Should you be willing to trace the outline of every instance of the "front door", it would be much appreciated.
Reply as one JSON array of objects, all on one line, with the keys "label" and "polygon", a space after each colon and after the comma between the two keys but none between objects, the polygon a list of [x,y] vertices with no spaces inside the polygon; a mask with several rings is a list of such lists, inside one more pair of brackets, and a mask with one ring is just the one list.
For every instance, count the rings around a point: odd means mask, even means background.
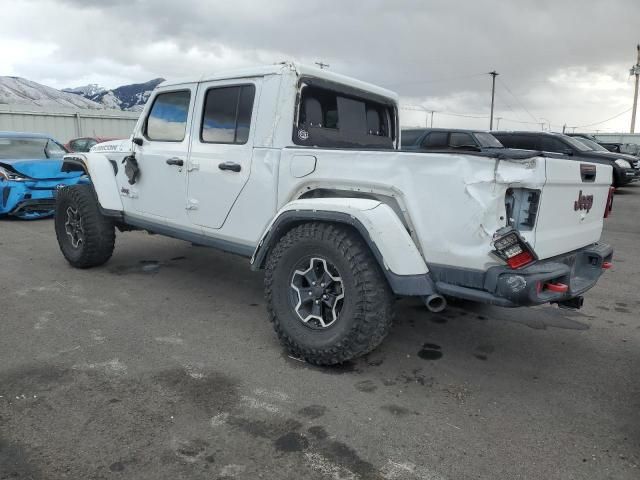
[{"label": "front door", "polygon": [[146,217],[154,216],[168,224],[184,224],[186,220],[186,177],[192,114],[196,93],[196,84],[187,84],[157,93],[149,110],[138,137],[142,139],[142,145],[136,146],[135,155],[139,169],[139,177],[130,190],[133,196],[132,206]]},{"label": "front door", "polygon": [[253,149],[253,137],[260,85],[259,81],[252,79],[216,81],[199,84],[194,115],[195,120],[192,126],[192,143],[188,168],[187,201],[189,205],[188,216],[192,223],[212,229],[218,229],[222,227],[233,205],[250,175]]}]

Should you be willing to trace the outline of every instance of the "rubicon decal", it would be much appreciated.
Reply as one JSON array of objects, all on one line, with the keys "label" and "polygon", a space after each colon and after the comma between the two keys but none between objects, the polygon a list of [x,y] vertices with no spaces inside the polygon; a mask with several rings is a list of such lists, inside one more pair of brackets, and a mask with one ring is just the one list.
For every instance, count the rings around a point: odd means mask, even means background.
[{"label": "rubicon decal", "polygon": [[593,195],[583,195],[582,189],[580,191],[577,199],[574,203],[574,211],[582,210],[586,210],[588,214],[593,205],[593,199],[594,199]]}]

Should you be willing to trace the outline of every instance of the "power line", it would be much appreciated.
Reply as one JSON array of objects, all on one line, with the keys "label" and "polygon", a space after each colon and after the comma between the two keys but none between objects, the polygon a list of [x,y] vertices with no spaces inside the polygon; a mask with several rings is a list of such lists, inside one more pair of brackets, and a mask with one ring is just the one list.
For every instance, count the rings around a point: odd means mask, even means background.
[{"label": "power line", "polygon": [[404,104],[405,105],[400,105],[400,109],[413,111],[430,112],[434,112],[445,115],[460,117],[468,118],[485,119],[490,118],[486,115],[473,113],[466,113],[448,112],[429,108],[418,105]]},{"label": "power line", "polygon": [[410,85],[414,85],[443,82],[455,80],[465,79],[483,76],[487,73],[476,73],[474,74],[460,76],[441,78],[437,79],[423,80],[390,84],[384,85],[387,87],[394,87]]},{"label": "power line", "polygon": [[624,111],[609,118],[608,119],[593,123],[579,126],[571,127],[568,128],[585,128],[593,126],[602,124],[619,117],[627,113],[632,110],[633,106]]},{"label": "power line", "polygon": [[509,88],[504,81],[500,78],[501,79],[498,79],[502,85],[510,94],[516,101],[519,105],[535,122],[539,124],[538,120],[522,103]]}]

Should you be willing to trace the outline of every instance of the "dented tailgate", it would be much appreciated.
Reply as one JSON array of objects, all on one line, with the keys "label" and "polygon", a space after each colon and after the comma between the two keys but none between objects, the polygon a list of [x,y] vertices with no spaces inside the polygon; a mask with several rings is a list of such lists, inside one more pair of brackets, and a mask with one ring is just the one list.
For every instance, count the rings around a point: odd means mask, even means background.
[{"label": "dented tailgate", "polygon": [[548,258],[574,250],[597,242],[600,238],[603,226],[603,217],[611,183],[612,168],[606,165],[552,158],[546,158],[546,180],[539,207],[536,225],[535,250],[540,259]]}]

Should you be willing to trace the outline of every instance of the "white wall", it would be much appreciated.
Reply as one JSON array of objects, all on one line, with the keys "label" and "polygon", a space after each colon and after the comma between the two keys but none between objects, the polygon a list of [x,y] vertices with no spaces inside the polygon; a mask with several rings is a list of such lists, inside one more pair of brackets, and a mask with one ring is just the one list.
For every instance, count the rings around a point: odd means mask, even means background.
[{"label": "white wall", "polygon": [[57,140],[64,143],[73,138],[88,136],[123,138],[129,137],[135,125],[140,113],[114,110],[68,110],[62,109],[52,110],[35,107],[24,107],[16,105],[8,106],[0,104],[0,131],[13,131],[47,133]]},{"label": "white wall", "polygon": [[629,143],[640,144],[640,133],[636,133],[632,134],[628,133],[597,133],[593,135],[600,141],[604,142],[608,142]]}]

